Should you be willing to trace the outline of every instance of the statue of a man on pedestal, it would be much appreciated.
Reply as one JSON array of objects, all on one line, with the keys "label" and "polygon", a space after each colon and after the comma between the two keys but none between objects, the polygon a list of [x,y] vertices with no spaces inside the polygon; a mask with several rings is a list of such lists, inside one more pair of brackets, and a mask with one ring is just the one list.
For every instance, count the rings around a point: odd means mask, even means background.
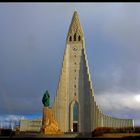
[{"label": "statue of a man on pedestal", "polygon": [[42,102],[44,106],[45,107],[49,107],[50,105],[50,96],[48,91],[47,89],[43,96],[42,101]]}]

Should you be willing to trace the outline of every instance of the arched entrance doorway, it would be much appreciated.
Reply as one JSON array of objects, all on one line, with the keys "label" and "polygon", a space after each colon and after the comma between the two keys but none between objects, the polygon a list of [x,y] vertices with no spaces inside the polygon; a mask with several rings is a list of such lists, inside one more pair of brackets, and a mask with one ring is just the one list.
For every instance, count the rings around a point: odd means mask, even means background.
[{"label": "arched entrance doorway", "polygon": [[78,116],[79,112],[78,108],[78,104],[79,103],[75,102],[73,108],[73,132],[78,132],[78,118],[79,114]]},{"label": "arched entrance doorway", "polygon": [[74,100],[74,102],[73,100],[70,106],[70,131],[73,132],[79,132],[79,106],[78,102]]}]

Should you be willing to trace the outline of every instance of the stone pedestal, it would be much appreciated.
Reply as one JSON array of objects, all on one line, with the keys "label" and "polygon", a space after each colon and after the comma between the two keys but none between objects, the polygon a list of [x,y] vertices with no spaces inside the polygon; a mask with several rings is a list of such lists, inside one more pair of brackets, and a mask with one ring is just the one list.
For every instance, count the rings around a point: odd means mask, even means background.
[{"label": "stone pedestal", "polygon": [[49,107],[43,107],[43,111],[42,126],[42,131],[45,135],[50,134],[62,134],[62,133],[59,128],[58,125],[58,124],[54,118],[53,112],[51,108]]}]

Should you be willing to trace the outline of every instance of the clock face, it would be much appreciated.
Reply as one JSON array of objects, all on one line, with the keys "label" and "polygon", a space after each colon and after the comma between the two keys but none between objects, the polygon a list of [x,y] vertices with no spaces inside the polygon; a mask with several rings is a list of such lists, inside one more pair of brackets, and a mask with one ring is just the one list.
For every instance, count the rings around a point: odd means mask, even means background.
[{"label": "clock face", "polygon": [[73,47],[73,50],[76,51],[77,51],[77,47]]}]

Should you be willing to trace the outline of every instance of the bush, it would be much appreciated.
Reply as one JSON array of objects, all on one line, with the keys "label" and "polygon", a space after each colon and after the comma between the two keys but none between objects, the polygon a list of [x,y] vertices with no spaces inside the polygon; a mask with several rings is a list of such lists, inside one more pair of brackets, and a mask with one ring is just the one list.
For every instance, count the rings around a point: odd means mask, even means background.
[{"label": "bush", "polygon": [[1,136],[10,136],[10,135],[12,131],[11,129],[1,129]]}]

